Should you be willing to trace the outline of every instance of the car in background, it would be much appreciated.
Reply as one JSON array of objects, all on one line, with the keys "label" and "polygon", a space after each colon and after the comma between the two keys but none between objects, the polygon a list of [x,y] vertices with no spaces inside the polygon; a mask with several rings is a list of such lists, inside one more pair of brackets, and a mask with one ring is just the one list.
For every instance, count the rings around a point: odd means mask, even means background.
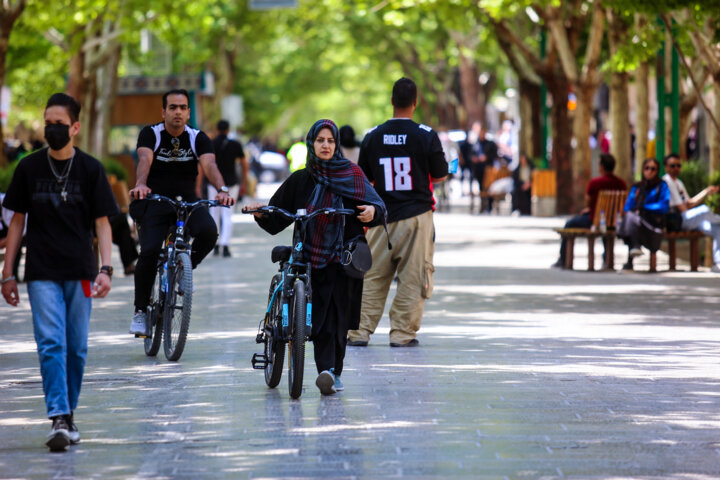
[{"label": "car in background", "polygon": [[277,182],[281,182],[289,176],[289,168],[287,159],[284,155],[277,152],[266,150],[261,153],[257,160],[257,164],[253,166],[259,182],[268,183]]}]

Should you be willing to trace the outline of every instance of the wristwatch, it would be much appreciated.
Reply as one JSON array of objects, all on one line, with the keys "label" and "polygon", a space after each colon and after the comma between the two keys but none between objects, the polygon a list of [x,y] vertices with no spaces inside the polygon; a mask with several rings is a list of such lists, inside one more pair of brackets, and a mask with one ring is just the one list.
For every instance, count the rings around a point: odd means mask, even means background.
[{"label": "wristwatch", "polygon": [[229,189],[228,187],[224,185],[225,186],[220,187],[219,191],[223,193],[229,193]]},{"label": "wristwatch", "polygon": [[108,265],[104,265],[100,267],[100,271],[99,272],[107,275],[111,278],[113,274],[114,270],[112,266]]}]

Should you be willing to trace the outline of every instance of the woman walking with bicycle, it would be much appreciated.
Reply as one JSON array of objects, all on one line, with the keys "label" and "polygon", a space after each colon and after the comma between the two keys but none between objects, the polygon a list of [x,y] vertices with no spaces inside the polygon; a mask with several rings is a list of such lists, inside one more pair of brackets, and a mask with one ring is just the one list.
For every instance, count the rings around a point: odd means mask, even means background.
[{"label": "woman walking with bicycle", "polygon": [[[304,247],[305,257],[311,266],[312,315],[312,332],[309,338],[313,341],[315,361],[318,373],[316,384],[323,395],[330,395],[344,389],[340,378],[343,368],[348,330],[358,328],[363,284],[362,278],[350,277],[343,268],[342,259],[343,246],[353,240],[364,240],[364,228],[382,224],[386,216],[385,205],[360,169],[342,156],[339,146],[339,135],[337,125],[330,120],[319,120],[312,127],[306,137],[308,152],[306,168],[296,171],[280,186],[269,202],[273,206],[293,212],[304,209],[309,213],[322,208],[354,209],[358,215],[349,217],[320,215],[309,221]],[[285,217],[255,212],[255,220],[265,230],[274,236],[293,222]]]}]

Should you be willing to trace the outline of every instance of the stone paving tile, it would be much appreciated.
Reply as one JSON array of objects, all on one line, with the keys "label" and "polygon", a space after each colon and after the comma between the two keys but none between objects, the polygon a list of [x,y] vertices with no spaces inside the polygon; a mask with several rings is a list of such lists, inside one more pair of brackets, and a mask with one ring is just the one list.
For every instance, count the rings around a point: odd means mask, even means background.
[{"label": "stone paving tile", "polygon": [[558,242],[550,227],[562,225],[562,220],[437,214],[436,290],[427,307],[418,349],[389,349],[387,317],[367,348],[349,348],[343,380],[347,390],[334,397],[321,398],[316,391],[311,348],[307,351],[305,389],[299,402],[288,399],[286,375],[277,390],[266,389],[261,372],[252,371],[249,362],[274,267],[268,259],[271,246],[288,240],[288,234],[269,238],[243,216],[237,216],[232,260],[209,257],[197,271],[190,338],[180,363],[146,357],[139,342],[125,334],[131,314],[132,279],[116,278],[109,298],[94,304],[86,379],[76,417],[83,439],[66,454],[49,454],[42,443],[48,429],[26,295],[20,309],[0,308],[0,478],[200,479],[389,478],[435,479],[666,478],[720,478],[720,340],[716,275],[707,272],[670,274],[561,272],[548,269],[557,254]]}]

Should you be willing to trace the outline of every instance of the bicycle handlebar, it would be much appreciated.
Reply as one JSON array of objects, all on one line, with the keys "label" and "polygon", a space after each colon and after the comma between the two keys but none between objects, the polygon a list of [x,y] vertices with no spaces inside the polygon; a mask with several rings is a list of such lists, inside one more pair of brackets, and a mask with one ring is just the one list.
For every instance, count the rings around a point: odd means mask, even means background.
[{"label": "bicycle handlebar", "polygon": [[180,200],[175,200],[165,196],[151,193],[145,197],[146,200],[157,201],[168,203],[176,207],[195,208],[200,206],[205,205],[212,207],[218,206],[227,208],[231,207],[228,205],[224,205],[220,203],[216,200],[208,200],[204,199],[198,200],[194,202],[187,202]]},{"label": "bicycle handlebar", "polygon": [[242,210],[242,213],[249,214],[258,212],[261,213],[278,213],[291,220],[308,220],[320,214],[333,215],[352,215],[356,213],[353,209],[338,209],[327,207],[316,210],[309,214],[305,213],[299,213],[293,214],[279,207],[269,205],[253,209],[249,209],[245,206]]}]

